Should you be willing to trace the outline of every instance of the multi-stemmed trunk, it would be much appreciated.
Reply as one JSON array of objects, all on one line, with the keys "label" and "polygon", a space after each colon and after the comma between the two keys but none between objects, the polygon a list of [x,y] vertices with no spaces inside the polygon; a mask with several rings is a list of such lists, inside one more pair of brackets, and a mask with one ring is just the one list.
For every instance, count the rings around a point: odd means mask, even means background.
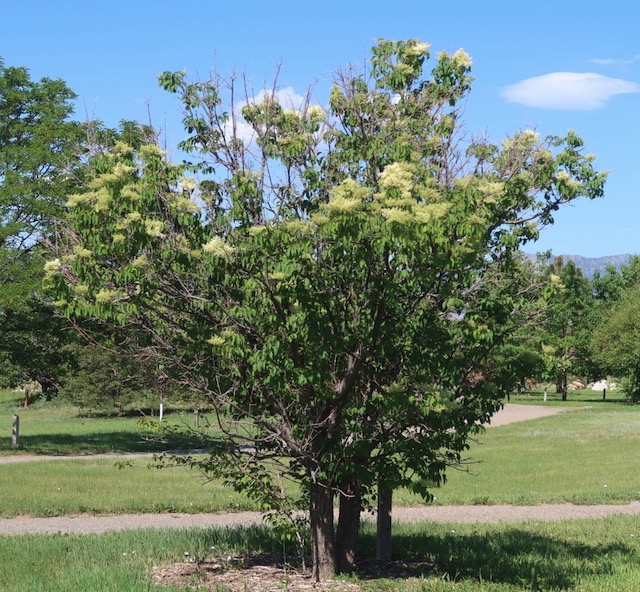
[{"label": "multi-stemmed trunk", "polygon": [[362,503],[361,488],[359,484],[352,483],[342,491],[339,500],[339,515],[336,539],[336,565],[338,573],[352,573],[356,567],[356,563],[355,552],[358,539],[360,524],[360,516],[362,509]]},{"label": "multi-stemmed trunk", "polygon": [[339,514],[337,530],[334,530],[334,524],[333,491],[331,487],[321,484],[312,484],[310,491],[310,512],[313,576],[316,581],[321,581],[339,573],[352,573],[356,568],[355,552],[358,539],[360,523],[360,515],[362,507],[361,488],[356,484],[352,484],[341,493],[339,503]]},{"label": "multi-stemmed trunk", "polygon": [[332,487],[321,483],[312,483],[310,489],[310,518],[313,576],[316,581],[322,581],[336,574],[336,554],[333,509],[333,501],[334,493]]}]

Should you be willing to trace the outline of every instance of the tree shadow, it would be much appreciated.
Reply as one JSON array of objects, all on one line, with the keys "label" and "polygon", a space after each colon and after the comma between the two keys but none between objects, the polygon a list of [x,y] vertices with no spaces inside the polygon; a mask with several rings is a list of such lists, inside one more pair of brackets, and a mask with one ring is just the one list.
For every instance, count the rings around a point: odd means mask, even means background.
[{"label": "tree shadow", "polygon": [[[411,576],[427,575],[435,573],[454,581],[469,580],[501,583],[522,586],[532,590],[571,589],[581,580],[588,577],[611,575],[623,560],[636,561],[635,551],[624,544],[587,544],[553,536],[536,534],[516,527],[499,531],[468,534],[458,534],[453,530],[447,534],[425,535],[394,535],[393,541],[394,555],[410,566]],[[367,534],[362,539],[362,550],[370,555],[375,546],[375,535]],[[394,577],[393,569],[386,574],[383,568],[375,577]],[[419,565],[425,566],[422,573],[414,573]]]},{"label": "tree shadow", "polygon": [[158,439],[157,434],[151,434],[147,436],[139,431],[116,431],[79,434],[53,433],[34,435],[20,435],[18,449],[11,447],[11,438],[0,438],[0,451],[19,451],[34,454],[61,455],[74,454],[120,453],[133,452],[159,452],[178,449],[183,450],[201,447],[202,441],[195,437],[181,436],[174,434]]}]

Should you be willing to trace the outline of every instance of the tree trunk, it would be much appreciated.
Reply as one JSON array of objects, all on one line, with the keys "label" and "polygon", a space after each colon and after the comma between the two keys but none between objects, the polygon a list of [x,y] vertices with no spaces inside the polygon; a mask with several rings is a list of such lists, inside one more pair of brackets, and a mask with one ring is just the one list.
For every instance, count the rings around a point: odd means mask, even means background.
[{"label": "tree trunk", "polygon": [[355,555],[359,532],[360,524],[360,517],[362,509],[361,489],[358,484],[351,484],[344,493],[340,495],[339,510],[339,516],[336,541],[336,564],[338,573],[352,573],[356,567]]},{"label": "tree trunk", "polygon": [[566,372],[563,374],[562,383],[562,401],[566,401],[567,399],[568,387],[568,376]]},{"label": "tree trunk", "polygon": [[333,489],[326,484],[312,483],[310,490],[310,516],[312,559],[313,566],[312,571],[314,579],[319,582],[324,580],[336,574],[336,564],[335,541],[333,510]]},{"label": "tree trunk", "polygon": [[376,546],[376,559],[388,562],[391,558],[392,506],[392,489],[385,486],[381,481],[378,485],[377,527]]}]

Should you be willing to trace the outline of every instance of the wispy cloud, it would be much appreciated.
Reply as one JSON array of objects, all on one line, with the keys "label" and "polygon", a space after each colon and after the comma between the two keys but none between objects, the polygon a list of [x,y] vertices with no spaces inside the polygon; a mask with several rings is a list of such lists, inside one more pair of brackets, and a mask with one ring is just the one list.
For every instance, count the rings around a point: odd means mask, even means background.
[{"label": "wispy cloud", "polygon": [[573,110],[590,110],[603,107],[608,100],[617,95],[640,92],[640,84],[622,79],[608,77],[593,73],[557,72],[526,79],[518,83],[506,87],[501,95],[509,101],[529,106],[550,109]]},{"label": "wispy cloud", "polygon": [[628,65],[640,61],[640,54],[638,54],[626,59],[612,58],[595,58],[590,60],[590,62],[595,64],[608,66],[613,65]]},{"label": "wispy cloud", "polygon": [[[285,109],[289,109],[298,111],[302,110],[307,102],[306,97],[297,93],[292,87],[287,87],[274,92],[270,90],[263,89],[255,96],[247,100],[235,104],[233,109],[235,120],[235,137],[242,140],[247,145],[251,144],[255,139],[255,132],[251,125],[245,121],[242,115],[242,108],[248,104],[260,104],[268,97],[273,97]],[[228,139],[233,136],[233,125],[230,120],[224,127],[224,132]]]}]

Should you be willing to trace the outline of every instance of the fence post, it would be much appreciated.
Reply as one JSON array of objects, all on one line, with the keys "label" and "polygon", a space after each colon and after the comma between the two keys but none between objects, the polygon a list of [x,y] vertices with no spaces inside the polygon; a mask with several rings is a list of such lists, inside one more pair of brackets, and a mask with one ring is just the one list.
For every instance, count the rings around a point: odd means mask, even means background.
[{"label": "fence post", "polygon": [[12,438],[12,447],[17,447],[19,443],[19,416],[17,415],[13,415]]},{"label": "fence post", "polygon": [[605,401],[606,399],[606,388],[607,387],[603,388],[603,396],[602,400]]}]

